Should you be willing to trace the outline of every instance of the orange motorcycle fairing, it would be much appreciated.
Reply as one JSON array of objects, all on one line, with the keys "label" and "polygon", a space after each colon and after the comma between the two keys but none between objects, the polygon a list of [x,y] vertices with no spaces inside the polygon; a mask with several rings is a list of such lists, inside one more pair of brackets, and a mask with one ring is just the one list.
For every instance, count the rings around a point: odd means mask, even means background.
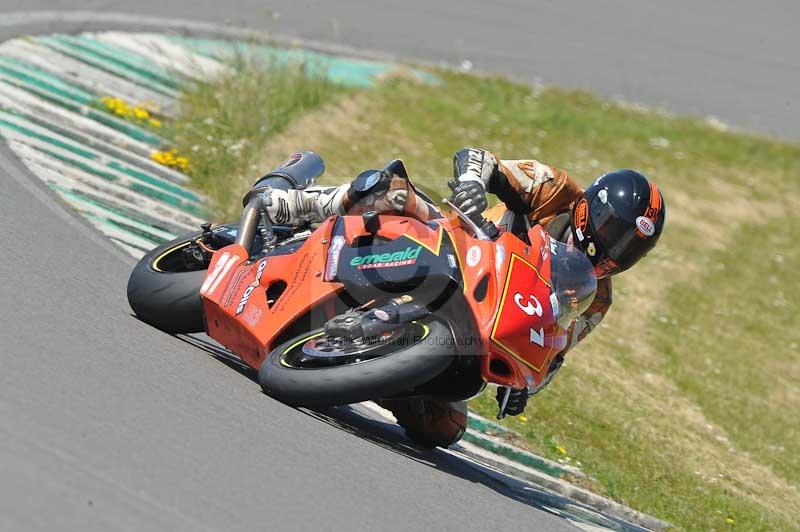
[{"label": "orange motorcycle fairing", "polygon": [[[462,349],[462,354],[480,356],[482,376],[485,381],[516,388],[534,389],[543,384],[551,360],[566,344],[564,331],[556,325],[549,281],[550,271],[551,238],[537,225],[528,232],[529,244],[509,233],[504,233],[495,241],[477,239],[467,233],[457,218],[442,218],[427,223],[408,217],[380,215],[378,235],[386,240],[409,239],[439,258],[444,246],[453,250],[461,284],[456,304],[469,315],[444,317],[455,321],[475,338],[455,338],[470,347]],[[335,270],[347,266],[337,263],[341,246],[355,246],[360,237],[369,235],[361,216],[342,216],[329,218],[313,232],[298,249],[286,254],[272,254],[250,261],[243,246],[231,245],[218,250],[214,255],[201,291],[208,334],[255,368],[260,368],[266,355],[276,346],[308,330],[298,332],[296,326],[302,318],[316,313],[315,327],[346,309],[341,300],[344,285],[335,280]]]},{"label": "orange motorcycle fairing", "polygon": [[283,340],[281,336],[286,327],[311,311],[330,312],[333,308],[328,304],[342,288],[342,284],[323,280],[333,220],[327,220],[295,252],[283,255],[270,255],[252,262],[247,260],[245,249],[234,244],[216,251],[209,268],[209,279],[218,271],[217,279],[210,282],[206,291],[201,290],[208,334],[239,356],[252,368],[260,368],[266,353]]},{"label": "orange motorcycle fairing", "polygon": [[[543,384],[551,359],[566,346],[566,338],[563,330],[556,326],[550,299],[549,266],[551,238],[538,225],[528,232],[529,245],[510,233],[504,233],[494,242],[473,239],[462,231],[456,233],[455,241],[465,267],[466,286],[473,288],[464,293],[477,322],[483,347],[482,370],[485,381],[512,387],[533,389]],[[486,285],[486,296],[479,288]],[[481,259],[476,262],[474,257],[479,254]]]}]

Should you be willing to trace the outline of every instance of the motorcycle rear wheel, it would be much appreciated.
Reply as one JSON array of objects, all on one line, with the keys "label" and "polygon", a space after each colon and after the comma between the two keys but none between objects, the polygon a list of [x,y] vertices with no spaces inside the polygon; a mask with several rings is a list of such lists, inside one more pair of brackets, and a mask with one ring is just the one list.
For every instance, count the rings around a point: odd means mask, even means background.
[{"label": "motorcycle rear wheel", "polygon": [[350,404],[400,394],[429,381],[447,368],[455,355],[455,344],[451,330],[445,323],[436,318],[414,324],[419,328],[407,346],[399,343],[385,354],[362,359],[354,358],[343,350],[338,356],[349,357],[347,362],[336,365],[311,367],[303,364],[303,348],[309,349],[313,340],[324,336],[324,330],[318,329],[283,343],[268,354],[259,372],[259,382],[264,393],[284,403],[294,406],[318,407]]}]

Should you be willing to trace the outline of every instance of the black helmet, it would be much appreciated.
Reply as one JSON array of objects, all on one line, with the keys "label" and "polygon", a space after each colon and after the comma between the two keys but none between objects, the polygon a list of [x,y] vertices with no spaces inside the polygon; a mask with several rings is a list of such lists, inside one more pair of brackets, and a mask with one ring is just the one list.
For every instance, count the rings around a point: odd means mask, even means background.
[{"label": "black helmet", "polygon": [[574,243],[586,253],[595,268],[595,273],[598,278],[609,276],[626,270],[647,254],[656,243],[661,233],[665,218],[665,207],[662,195],[657,186],[649,182],[645,176],[633,170],[621,169],[603,175],[586,189],[582,197],[574,206],[571,221]]}]

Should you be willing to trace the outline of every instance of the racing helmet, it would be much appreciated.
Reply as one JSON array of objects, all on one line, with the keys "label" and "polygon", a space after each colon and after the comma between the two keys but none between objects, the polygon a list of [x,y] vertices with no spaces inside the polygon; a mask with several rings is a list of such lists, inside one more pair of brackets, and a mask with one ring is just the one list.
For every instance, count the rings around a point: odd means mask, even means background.
[{"label": "racing helmet", "polygon": [[571,218],[571,226],[574,244],[585,253],[594,266],[596,278],[601,278],[617,274],[630,268],[650,251],[659,239],[665,220],[665,204],[660,190],[641,173],[628,169],[621,169],[604,174],[585,190],[584,194],[574,206]]}]

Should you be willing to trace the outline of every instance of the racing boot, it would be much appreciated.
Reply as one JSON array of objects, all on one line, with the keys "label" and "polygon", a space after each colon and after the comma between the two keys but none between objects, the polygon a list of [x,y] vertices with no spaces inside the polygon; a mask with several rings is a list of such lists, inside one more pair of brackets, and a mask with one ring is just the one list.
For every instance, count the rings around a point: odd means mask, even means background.
[{"label": "racing boot", "polygon": [[409,439],[422,446],[432,448],[437,446],[447,447],[459,441],[463,436],[467,428],[467,402],[450,402],[432,399],[391,399],[379,401],[380,406],[389,409],[395,416],[399,425],[403,427]]}]

